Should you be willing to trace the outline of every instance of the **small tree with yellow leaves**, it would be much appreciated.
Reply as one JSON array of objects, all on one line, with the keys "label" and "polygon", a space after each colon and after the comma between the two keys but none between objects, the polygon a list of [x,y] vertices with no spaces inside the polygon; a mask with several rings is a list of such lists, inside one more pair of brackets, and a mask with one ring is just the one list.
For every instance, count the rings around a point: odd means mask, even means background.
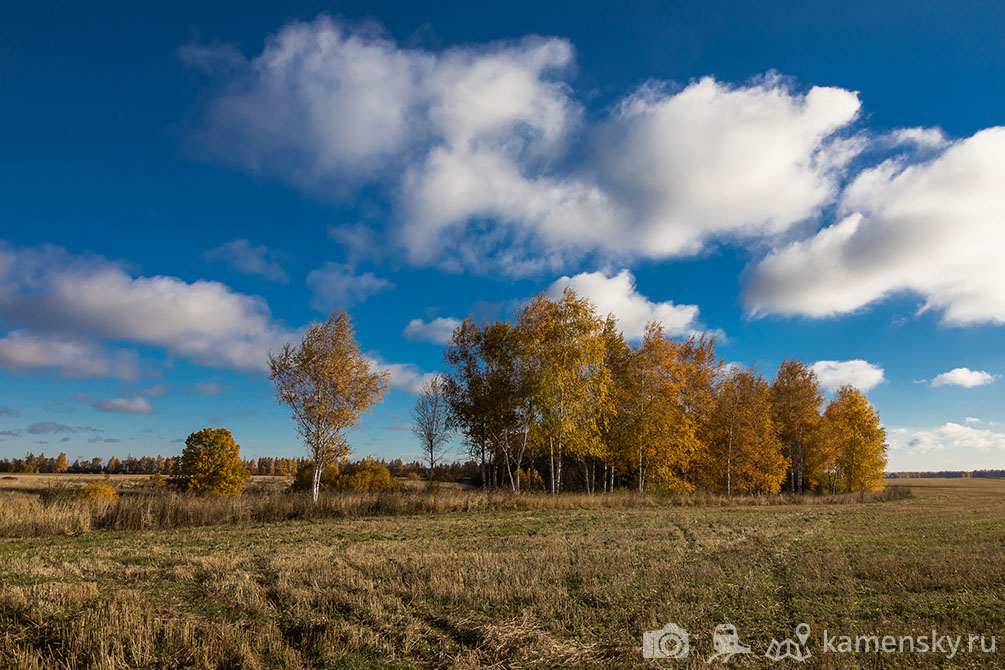
[{"label": "small tree with yellow leaves", "polygon": [[835,450],[837,476],[846,491],[874,491],[883,489],[887,461],[886,452],[885,429],[881,426],[879,414],[861,391],[847,384],[839,389],[828,406],[824,416],[826,428],[833,441]]},{"label": "small tree with yellow leaves", "polygon": [[312,324],[305,333],[299,346],[287,342],[277,355],[269,354],[271,376],[278,400],[289,407],[297,424],[298,432],[308,447],[314,466],[312,481],[312,501],[317,502],[322,474],[326,468],[348,456],[350,451],[345,432],[358,422],[361,415],[381,399],[387,388],[388,371],[375,372],[372,362],[360,350],[355,340],[352,320],[343,309],[332,312],[325,321]]},{"label": "small tree with yellow leaves", "polygon": [[176,485],[185,490],[190,490],[201,495],[215,495],[226,496],[240,494],[249,475],[240,457],[240,448],[229,431],[225,429],[206,429],[190,434],[186,440],[186,446],[178,462],[177,471],[172,481]]}]

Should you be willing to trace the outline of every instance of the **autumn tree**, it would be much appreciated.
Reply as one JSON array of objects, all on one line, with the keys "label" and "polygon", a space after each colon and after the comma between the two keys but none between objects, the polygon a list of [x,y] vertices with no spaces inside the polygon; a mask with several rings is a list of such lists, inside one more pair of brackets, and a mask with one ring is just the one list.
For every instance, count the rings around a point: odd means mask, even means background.
[{"label": "autumn tree", "polygon": [[297,426],[298,433],[306,444],[314,463],[311,493],[313,502],[317,501],[321,475],[325,468],[351,453],[346,434],[375,403],[381,400],[387,388],[388,372],[375,372],[372,362],[360,350],[355,340],[353,323],[345,310],[339,309],[332,312],[325,321],[313,323],[306,331],[299,345],[286,343],[278,354],[269,353],[270,375],[279,401],[289,407]]},{"label": "autumn tree", "polygon": [[824,417],[827,432],[835,442],[836,474],[846,491],[872,491],[882,489],[885,476],[887,445],[885,441],[885,429],[881,426],[879,414],[869,402],[863,393],[854,387],[846,385],[839,389],[827,408]]},{"label": "autumn tree", "polygon": [[821,411],[823,403],[823,397],[816,375],[811,368],[796,359],[787,359],[781,364],[771,385],[771,399],[776,430],[787,456],[789,473],[789,491],[802,492],[809,473],[814,471],[823,455],[822,435],[820,431]]},{"label": "autumn tree", "polygon": [[661,322],[649,322],[640,343],[633,353],[628,381],[626,400],[633,432],[634,449],[633,453],[638,491],[644,491],[648,481],[661,487],[677,491],[691,490],[692,486],[681,475],[697,449],[694,419],[688,414],[684,401],[683,367],[679,345],[666,337]]},{"label": "autumn tree", "polygon": [[177,471],[172,479],[173,483],[184,490],[189,490],[201,495],[217,495],[226,496],[238,494],[242,491],[249,474],[240,457],[240,449],[229,430],[207,428],[187,436],[185,449],[177,463]]},{"label": "autumn tree", "polygon": [[541,438],[547,440],[550,476],[550,492],[561,491],[563,457],[566,452],[583,463],[587,491],[591,491],[593,478],[587,467],[602,454],[601,431],[605,405],[609,402],[610,374],[605,365],[604,324],[589,301],[576,295],[573,290],[566,288],[560,300],[552,301],[543,293],[531,300],[523,309],[521,319],[528,360],[533,361],[539,375],[534,391],[540,414]]},{"label": "autumn tree", "polygon": [[65,453],[61,452],[58,456],[55,463],[53,471],[57,473],[65,473],[68,469],[67,456]]},{"label": "autumn tree", "polygon": [[710,487],[723,491],[730,497],[734,492],[747,493],[777,493],[786,473],[786,463],[773,425],[769,386],[765,379],[753,369],[732,369],[723,375],[709,421],[709,443],[701,468]]},{"label": "autumn tree", "polygon": [[486,372],[485,389],[489,415],[487,424],[489,437],[496,454],[500,455],[512,490],[520,491],[524,458],[527,454],[531,433],[539,418],[538,396],[534,393],[540,378],[538,361],[531,356],[530,342],[525,324],[519,318],[515,324],[497,321],[483,325],[481,350]]},{"label": "autumn tree", "polygon": [[631,456],[635,433],[630,409],[634,399],[631,395],[634,350],[617,327],[617,321],[613,315],[609,315],[605,322],[603,332],[605,355],[605,363],[611,380],[609,401],[604,409],[606,415],[602,422],[602,433],[604,473],[604,492],[614,491],[616,473],[627,471]]},{"label": "autumn tree", "polygon": [[454,331],[444,350],[445,369],[443,374],[444,386],[443,391],[448,404],[450,426],[461,431],[464,435],[469,455],[479,463],[483,489],[489,485],[487,466],[489,451],[489,409],[491,405],[487,385],[487,375],[483,358],[483,331],[469,316]]},{"label": "autumn tree", "polygon": [[449,407],[442,377],[436,375],[423,383],[411,413],[413,432],[420,442],[424,460],[428,463],[429,473],[429,481],[432,482],[435,466],[449,446]]}]

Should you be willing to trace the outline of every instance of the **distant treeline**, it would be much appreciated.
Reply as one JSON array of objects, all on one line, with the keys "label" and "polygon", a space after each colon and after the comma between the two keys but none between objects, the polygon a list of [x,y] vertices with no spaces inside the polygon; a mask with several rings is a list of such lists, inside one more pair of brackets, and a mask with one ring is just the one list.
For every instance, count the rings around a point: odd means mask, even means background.
[{"label": "distant treeline", "polygon": [[1005,478],[1005,470],[976,470],[972,471],[941,471],[919,472],[894,472],[886,474],[888,478],[895,479],[932,478]]},{"label": "distant treeline", "polygon": [[[122,459],[112,456],[107,461],[98,457],[88,460],[76,460],[70,463],[65,453],[61,453],[56,457],[48,457],[43,453],[36,455],[29,452],[24,458],[0,459],[0,473],[60,473],[83,474],[173,474],[177,458],[158,456],[129,457]],[[309,459],[260,457],[243,461],[250,475],[271,476],[283,476],[294,475],[303,467],[310,464]],[[469,481],[480,484],[478,464],[473,461],[438,464],[433,471],[433,479],[440,481]],[[405,462],[401,458],[388,461],[381,459],[375,461],[382,465],[395,477],[406,477],[412,474],[428,477],[428,466],[417,461]]]}]

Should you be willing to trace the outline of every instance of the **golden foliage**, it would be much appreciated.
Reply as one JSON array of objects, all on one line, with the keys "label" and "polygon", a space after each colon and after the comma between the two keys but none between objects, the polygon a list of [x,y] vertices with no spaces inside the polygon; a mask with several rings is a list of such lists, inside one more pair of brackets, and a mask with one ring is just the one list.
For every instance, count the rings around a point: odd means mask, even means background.
[{"label": "golden foliage", "polygon": [[88,502],[110,500],[114,500],[118,495],[116,489],[111,485],[104,482],[91,482],[79,490],[76,495],[77,499]]},{"label": "golden foliage", "polygon": [[832,445],[835,462],[834,475],[845,491],[875,491],[882,488],[887,460],[886,455],[885,429],[881,427],[879,414],[860,391],[850,386],[843,386],[837,393],[824,414],[827,432]]},{"label": "golden foliage", "polygon": [[779,367],[771,387],[771,398],[776,429],[789,463],[789,491],[802,492],[815,472],[826,467],[827,455],[821,428],[821,412],[823,397],[816,375],[810,367],[794,359],[786,359]]},{"label": "golden foliage", "polygon": [[279,401],[289,407],[297,424],[298,433],[307,445],[313,460],[317,465],[314,471],[312,497],[316,502],[321,476],[326,467],[348,456],[350,452],[345,433],[357,423],[361,415],[382,399],[387,388],[388,372],[375,372],[370,359],[363,354],[355,340],[353,323],[345,310],[339,309],[332,312],[325,321],[312,324],[306,331],[299,346],[287,342],[277,355],[269,354],[271,377]]},{"label": "golden foliage", "polygon": [[179,460],[173,482],[181,488],[203,495],[213,495],[226,496],[240,494],[249,475],[240,457],[240,449],[227,429],[206,429],[190,434],[186,440],[186,446]]}]

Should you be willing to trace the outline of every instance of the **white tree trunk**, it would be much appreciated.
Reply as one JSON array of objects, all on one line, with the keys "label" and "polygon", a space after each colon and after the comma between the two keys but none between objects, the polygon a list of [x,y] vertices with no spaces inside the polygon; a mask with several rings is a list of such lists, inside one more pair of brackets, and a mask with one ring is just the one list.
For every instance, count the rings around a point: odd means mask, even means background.
[{"label": "white tree trunk", "polygon": [[316,505],[319,495],[319,489],[323,467],[320,462],[320,459],[316,459],[312,479],[312,502]]}]

